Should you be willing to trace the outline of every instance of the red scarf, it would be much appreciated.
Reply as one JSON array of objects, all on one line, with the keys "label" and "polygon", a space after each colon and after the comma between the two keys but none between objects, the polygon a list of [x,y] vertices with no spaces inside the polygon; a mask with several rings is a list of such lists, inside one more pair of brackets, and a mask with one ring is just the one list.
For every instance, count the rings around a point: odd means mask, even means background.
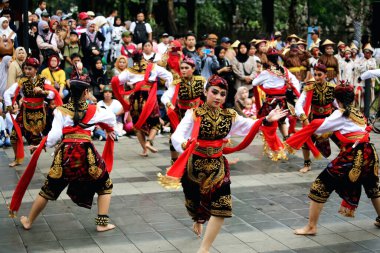
[{"label": "red scarf", "polygon": [[[180,180],[184,174],[188,160],[193,153],[195,149],[198,144],[197,141],[199,133],[200,127],[201,117],[197,117],[195,120],[191,136],[187,143],[187,146],[185,150],[179,157],[176,161],[169,169],[165,175],[158,174],[159,182],[163,187],[168,188],[178,188],[180,184]],[[249,132],[241,143],[234,147],[223,147],[223,154],[229,154],[234,152],[239,151],[247,147],[252,141],[256,135],[259,130],[261,125],[264,118],[261,118],[254,123]]]}]

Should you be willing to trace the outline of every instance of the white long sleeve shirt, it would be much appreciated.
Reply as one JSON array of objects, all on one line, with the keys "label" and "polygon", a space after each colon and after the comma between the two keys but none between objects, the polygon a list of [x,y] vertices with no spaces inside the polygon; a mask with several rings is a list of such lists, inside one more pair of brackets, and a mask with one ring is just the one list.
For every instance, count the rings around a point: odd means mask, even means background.
[{"label": "white long sleeve shirt", "polygon": [[376,69],[372,70],[369,70],[365,72],[360,75],[361,79],[364,80],[374,78],[379,78],[380,76],[380,69]]},{"label": "white long sleeve shirt", "polygon": [[[277,76],[268,72],[267,70],[263,70],[252,82],[252,86],[257,86],[261,85],[266,89],[280,89],[284,87],[285,83],[285,79]],[[296,77],[289,71],[289,77],[294,87],[299,91],[300,91],[300,84]]]},{"label": "white long sleeve shirt", "polygon": [[[185,152],[180,145],[189,139],[193,130],[194,124],[193,109],[189,109],[174,132],[171,137],[172,143],[177,152],[181,153]],[[241,116],[236,113],[236,117],[232,124],[231,129],[229,133],[224,139],[228,139],[231,135],[246,136],[254,124],[258,120],[254,120],[250,118],[245,118]]]},{"label": "white long sleeve shirt", "polygon": [[[306,102],[307,92],[305,91],[303,91],[297,101],[295,105],[295,113],[298,118],[301,114],[305,114],[305,113],[303,108]],[[337,108],[339,107],[337,102],[334,98],[333,105],[336,109]],[[310,92],[312,91],[307,91]]]},{"label": "white long sleeve shirt", "polygon": [[[12,99],[15,95],[15,93],[19,84],[17,83],[15,83],[9,87],[5,92],[4,94],[4,98],[5,106],[11,106],[12,104]],[[55,95],[56,94],[52,91],[49,91],[49,94],[47,95],[47,99],[54,99]],[[45,84],[51,85],[51,83],[49,80],[45,79]],[[21,87],[20,94],[23,98],[24,96],[24,95]]]},{"label": "white long sleeve shirt", "polygon": [[[166,69],[155,64],[151,71],[150,75],[148,79],[151,83],[157,80],[157,78],[160,78],[165,80],[165,86],[168,87],[173,81],[173,75],[168,71]],[[139,74],[131,73],[128,69],[124,71],[118,76],[118,77],[120,81],[120,84],[129,83],[135,84],[136,83],[144,80],[145,73]]]},{"label": "white long sleeve shirt", "polygon": [[342,116],[343,112],[342,110],[335,110],[329,117],[325,118],[324,122],[322,124],[315,132],[315,134],[320,135],[324,133],[339,131],[340,131],[341,134],[345,134],[355,132],[366,132],[365,127],[366,129],[366,125],[361,126],[354,122],[350,119]]},{"label": "white long sleeve shirt", "polygon": [[[48,147],[52,147],[58,143],[61,139],[63,135],[63,128],[69,126],[73,126],[74,124],[72,117],[66,114],[64,114],[58,109],[54,109],[54,118],[52,124],[52,128],[48,134],[46,145]],[[114,113],[108,109],[101,108],[97,108],[97,109],[94,115],[88,123],[89,124],[95,124],[100,122],[110,125],[108,126],[116,127],[116,117]],[[93,130],[95,126],[90,127],[84,130]]]}]

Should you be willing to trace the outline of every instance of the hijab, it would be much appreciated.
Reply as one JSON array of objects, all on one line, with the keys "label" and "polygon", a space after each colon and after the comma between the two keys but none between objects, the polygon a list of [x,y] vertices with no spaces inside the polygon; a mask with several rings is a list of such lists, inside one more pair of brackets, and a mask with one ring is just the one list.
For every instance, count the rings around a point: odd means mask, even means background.
[{"label": "hijab", "polygon": [[100,49],[101,47],[101,42],[98,40],[96,40],[97,31],[95,29],[94,32],[90,32],[89,30],[91,25],[95,24],[96,26],[97,24],[95,20],[90,20],[87,24],[87,29],[86,33],[88,37],[89,38],[86,38],[91,40],[91,42],[96,42],[96,43]]},{"label": "hijab", "polygon": [[[14,51],[13,60],[17,61],[20,64],[18,65],[22,65],[22,63],[26,60],[27,56],[27,55],[26,51],[24,47],[17,47]],[[25,55],[25,58],[23,62],[22,60],[22,62],[18,60],[18,56],[21,51],[23,51]]]},{"label": "hijab", "polygon": [[[244,63],[248,60],[249,56],[249,54],[250,44],[249,44],[245,42],[240,42],[242,43],[239,43],[238,47],[238,51],[236,57],[236,58],[240,63]],[[247,48],[247,52],[244,54],[241,53],[240,50],[242,46],[245,46]]]},{"label": "hijab", "polygon": [[3,96],[7,86],[7,80],[8,74],[9,62],[11,61],[12,57],[8,55],[7,55],[3,57],[1,62],[0,65],[0,97],[4,98],[3,97]]},{"label": "hijab", "polygon": [[5,30],[2,26],[2,24],[6,21],[7,21],[9,20],[5,17],[1,17],[0,20],[0,34],[2,37],[4,34],[7,38],[13,31],[13,36],[12,34],[11,39],[15,39],[14,38],[16,35],[13,30],[9,27],[9,23],[8,26]]},{"label": "hijab", "polygon": [[40,22],[39,20],[38,27],[38,33],[45,41],[49,41],[50,39],[51,34],[52,34],[49,28],[49,33],[44,33],[43,30],[44,28],[42,27],[47,26],[50,28],[50,27],[48,23],[45,21],[41,20]]}]

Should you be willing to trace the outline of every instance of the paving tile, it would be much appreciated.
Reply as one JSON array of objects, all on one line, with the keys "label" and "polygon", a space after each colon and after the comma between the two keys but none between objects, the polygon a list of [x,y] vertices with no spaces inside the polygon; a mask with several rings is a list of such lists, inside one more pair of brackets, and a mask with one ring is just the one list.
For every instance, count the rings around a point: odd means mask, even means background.
[{"label": "paving tile", "polygon": [[277,241],[272,239],[266,239],[268,240],[258,242],[248,243],[246,244],[249,246],[255,250],[255,251],[260,252],[281,251],[279,250],[289,250],[289,248]]},{"label": "paving tile", "polygon": [[22,242],[15,243],[11,242],[13,243],[1,244],[0,245],[0,253],[10,253],[8,252],[17,253],[25,253],[27,252],[24,245],[23,246]]},{"label": "paving tile", "polygon": [[47,241],[49,242],[43,241],[45,242],[31,242],[26,245],[28,252],[29,253],[56,253],[65,252],[64,250],[58,241]]}]

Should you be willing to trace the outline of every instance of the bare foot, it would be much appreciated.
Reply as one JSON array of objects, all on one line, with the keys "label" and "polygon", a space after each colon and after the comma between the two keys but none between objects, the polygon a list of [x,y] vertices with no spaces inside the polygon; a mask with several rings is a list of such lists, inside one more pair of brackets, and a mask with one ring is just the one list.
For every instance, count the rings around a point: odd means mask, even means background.
[{"label": "bare foot", "polygon": [[145,151],[139,154],[141,157],[148,157],[148,155],[147,151]]},{"label": "bare foot", "polygon": [[22,216],[20,217],[20,221],[22,224],[24,229],[27,230],[31,229],[31,223],[29,221],[28,217],[24,216]]},{"label": "bare foot", "polygon": [[380,223],[376,221],[374,224],[376,227],[380,228]]},{"label": "bare foot", "polygon": [[311,227],[308,225],[305,226],[305,227],[298,229],[297,228],[294,232],[294,234],[299,235],[316,235],[317,231],[317,228],[315,227]]},{"label": "bare foot", "polygon": [[98,232],[103,232],[114,229],[115,227],[116,226],[112,224],[108,224],[105,226],[97,226],[97,228],[96,228]]},{"label": "bare foot", "polygon": [[145,145],[145,149],[146,148],[152,152],[153,153],[157,153],[158,151],[158,149],[154,148],[150,143],[148,140]]},{"label": "bare foot", "polygon": [[193,232],[200,238],[202,234],[203,226],[203,224],[195,222],[193,225]]},{"label": "bare foot", "polygon": [[15,161],[14,161],[8,165],[10,166],[8,167],[14,167],[22,164]]},{"label": "bare foot", "polygon": [[299,172],[304,173],[306,173],[311,170],[311,166],[304,166],[303,168],[299,170]]}]

